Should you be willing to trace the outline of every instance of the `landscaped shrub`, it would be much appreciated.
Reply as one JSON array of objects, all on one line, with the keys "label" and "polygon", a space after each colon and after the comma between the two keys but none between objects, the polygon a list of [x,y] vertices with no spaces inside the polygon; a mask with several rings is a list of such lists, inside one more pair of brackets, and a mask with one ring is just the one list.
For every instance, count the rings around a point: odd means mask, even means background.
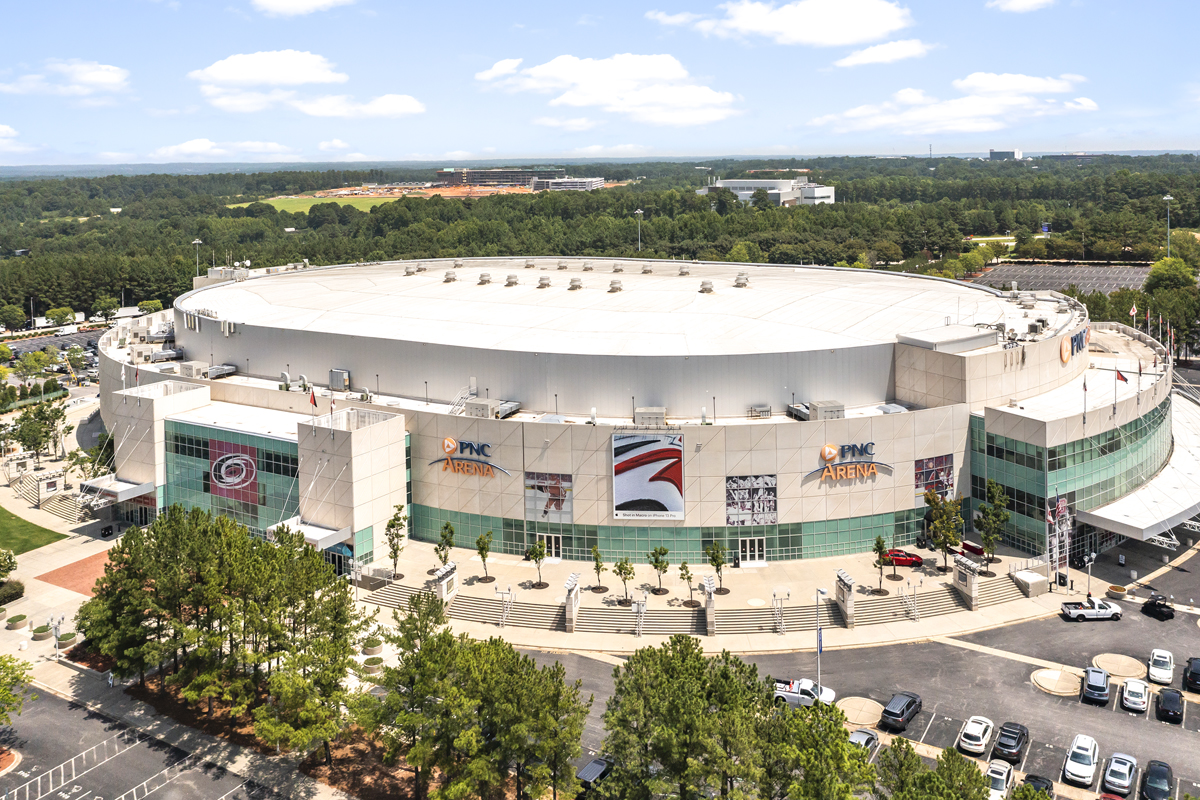
[{"label": "landscaped shrub", "polygon": [[9,624],[13,624],[18,623],[23,621],[27,618],[26,615],[20,614],[8,619]]},{"label": "landscaped shrub", "polygon": [[45,625],[34,628],[32,632],[36,634],[41,634],[49,632],[51,626]]},{"label": "landscaped shrub", "polygon": [[364,666],[376,666],[381,665],[383,661],[382,657],[377,656],[369,658],[364,661]]},{"label": "landscaped shrub", "polygon": [[379,638],[373,637],[365,640],[363,644],[363,648],[372,648],[381,646],[382,642]]},{"label": "landscaped shrub", "polygon": [[0,585],[0,604],[6,604],[20,598],[24,595],[25,588],[22,582],[11,578]]},{"label": "landscaped shrub", "polygon": [[64,644],[68,643],[72,641],[76,638],[77,634],[74,632],[70,632],[62,634],[57,638],[59,642]]}]

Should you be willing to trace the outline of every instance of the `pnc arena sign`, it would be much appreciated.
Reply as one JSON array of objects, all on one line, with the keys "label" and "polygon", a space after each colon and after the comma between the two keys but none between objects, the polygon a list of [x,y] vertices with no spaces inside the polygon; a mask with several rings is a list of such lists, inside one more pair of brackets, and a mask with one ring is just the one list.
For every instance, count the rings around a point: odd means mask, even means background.
[{"label": "pnc arena sign", "polygon": [[806,477],[820,473],[819,481],[829,480],[833,481],[868,478],[878,475],[879,468],[891,469],[890,465],[875,461],[875,442],[869,442],[861,444],[845,444],[838,446],[827,444],[822,447],[820,457],[823,465],[809,473]]},{"label": "pnc arena sign", "polygon": [[1060,360],[1065,364],[1069,362],[1075,355],[1081,352],[1086,352],[1090,339],[1090,327],[1087,327],[1082,330],[1069,336],[1064,336],[1061,341],[1060,348]]},{"label": "pnc arena sign", "polygon": [[451,472],[462,475],[471,475],[483,477],[494,477],[496,469],[507,475],[512,474],[488,460],[491,456],[490,449],[492,444],[457,440],[451,437],[445,437],[442,442],[444,457],[430,462],[430,465],[441,463],[443,472]]}]

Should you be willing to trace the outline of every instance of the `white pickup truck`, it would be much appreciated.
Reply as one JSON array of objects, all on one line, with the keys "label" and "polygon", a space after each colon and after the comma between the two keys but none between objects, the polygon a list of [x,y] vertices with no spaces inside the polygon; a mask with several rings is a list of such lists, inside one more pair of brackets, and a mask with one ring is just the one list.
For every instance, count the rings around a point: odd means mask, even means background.
[{"label": "white pickup truck", "polygon": [[1120,620],[1123,610],[1118,606],[1105,600],[1090,597],[1086,600],[1081,602],[1066,602],[1061,605],[1061,611],[1064,616],[1073,621],[1080,622],[1086,619],[1103,619]]},{"label": "white pickup truck", "polygon": [[[817,700],[817,686],[811,679],[789,680],[775,679],[774,702],[778,705],[786,704],[792,706],[811,706]],[[828,687],[820,687],[820,701],[827,704],[835,701],[836,693]]]}]

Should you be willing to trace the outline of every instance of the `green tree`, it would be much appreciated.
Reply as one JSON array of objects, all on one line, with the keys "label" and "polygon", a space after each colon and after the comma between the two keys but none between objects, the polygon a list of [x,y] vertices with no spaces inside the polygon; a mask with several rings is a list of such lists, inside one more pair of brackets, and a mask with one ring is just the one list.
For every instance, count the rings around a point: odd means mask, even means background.
[{"label": "green tree", "polygon": [[547,556],[547,552],[544,540],[539,538],[526,549],[526,557],[530,560],[534,562],[538,572],[538,580],[536,588],[543,588],[545,585],[542,579],[541,570],[542,564]]},{"label": "green tree", "polygon": [[445,522],[441,528],[439,541],[435,548],[435,553],[440,563],[444,567],[448,563],[450,553],[454,545],[454,537],[455,531],[453,525],[449,522]]},{"label": "green tree", "polygon": [[36,695],[31,694],[30,687],[33,679],[32,665],[11,655],[0,655],[0,725],[10,726],[12,714],[21,715],[26,699],[37,700]]},{"label": "green tree", "polygon": [[796,709],[788,718],[795,721],[790,735],[786,737],[785,755],[799,768],[800,778],[792,785],[789,795],[792,800],[849,800],[866,792],[874,785],[875,770],[867,761],[867,754],[863,749],[851,744],[844,714],[835,704],[817,703],[812,706]]},{"label": "green tree", "polygon": [[404,504],[397,504],[394,509],[394,513],[385,527],[385,539],[387,546],[388,556],[391,561],[393,579],[397,579],[398,567],[398,561],[404,550],[407,527],[407,517],[404,513]]},{"label": "green tree", "polygon": [[10,574],[16,570],[18,565],[15,554],[12,550],[4,549],[0,549],[0,582],[7,580]]},{"label": "green tree", "polygon": [[879,800],[896,796],[901,797],[916,796],[921,784],[922,776],[930,771],[907,739],[898,736],[893,738],[891,744],[880,751],[876,765],[878,778],[874,796]]},{"label": "green tree", "polygon": [[948,570],[948,556],[951,549],[961,545],[961,534],[963,522],[961,514],[961,501],[956,499],[943,498],[930,487],[925,494],[926,505],[931,509],[930,537],[942,552],[944,559],[944,571]]},{"label": "green tree", "polygon": [[879,568],[879,591],[882,595],[882,588],[883,570],[885,565],[892,562],[887,553],[888,548],[882,536],[877,536],[873,546],[873,551],[877,558],[877,565]]},{"label": "green tree", "polygon": [[[77,374],[83,370],[86,364],[84,351],[82,347],[76,345],[69,348],[66,355],[67,362]],[[2,354],[0,354],[0,360],[2,360]]]},{"label": "green tree", "polygon": [[13,359],[13,355],[11,349],[6,345],[0,343],[0,361],[6,364]]},{"label": "green tree", "polygon": [[670,565],[667,559],[669,552],[667,548],[661,546],[652,549],[647,556],[649,563],[658,575],[659,593],[662,593],[662,587],[661,583],[663,574],[668,571]]},{"label": "green tree", "polygon": [[557,661],[541,668],[537,732],[547,773],[547,782],[555,800],[561,790],[568,796],[576,795],[578,784],[573,763],[581,754],[581,739],[587,717],[594,700],[593,695],[583,702],[581,689],[582,681],[567,682],[563,665]]},{"label": "green tree", "polygon": [[156,299],[152,300],[145,300],[138,303],[138,309],[141,314],[149,314],[161,311],[163,310],[163,303],[159,300]]},{"label": "green tree", "polygon": [[1161,290],[1179,289],[1196,287],[1197,281],[1196,270],[1181,259],[1172,257],[1162,259],[1153,264],[1141,290],[1147,294],[1153,295]]},{"label": "green tree", "polygon": [[26,382],[30,382],[44,374],[50,364],[50,360],[46,353],[39,351],[29,351],[21,354],[14,369],[16,375]]},{"label": "green tree", "polygon": [[723,568],[727,562],[726,559],[727,549],[724,544],[714,541],[704,549],[708,560],[708,564],[716,571],[720,587],[723,588]]},{"label": "green tree", "polygon": [[634,568],[629,558],[625,557],[615,562],[613,568],[613,572],[622,582],[625,595],[625,600],[629,602],[629,597],[627,581],[633,578],[635,574]]},{"label": "green tree", "polygon": [[764,743],[760,737],[762,719],[773,714],[771,707],[772,692],[765,681],[759,679],[757,668],[724,650],[719,656],[707,660],[702,689],[706,702],[703,714],[707,723],[703,745],[706,755],[701,761],[703,788],[717,791],[722,798],[741,798],[751,794],[750,787],[760,784],[764,775],[763,767],[765,752]]},{"label": "green tree", "polygon": [[8,331],[15,331],[23,328],[28,318],[20,305],[7,304],[0,307],[0,322]]},{"label": "green tree", "polygon": [[593,569],[596,575],[597,582],[596,585],[601,587],[601,581],[602,575],[607,569],[603,560],[602,554],[597,545],[592,545]]},{"label": "green tree", "polygon": [[986,483],[988,502],[980,506],[978,518],[974,522],[975,528],[980,532],[982,546],[986,556],[986,562],[989,567],[997,547],[1002,538],[1011,515],[1007,508],[1009,501],[1002,485],[990,479]]},{"label": "green tree", "polygon": [[25,409],[19,416],[14,424],[14,438],[22,447],[26,451],[33,454],[39,463],[42,451],[46,449],[52,440],[53,433],[43,416],[38,414],[35,406]]},{"label": "green tree", "polygon": [[988,800],[988,787],[987,780],[974,761],[962,756],[955,748],[948,748],[943,750],[938,759],[936,768],[933,773],[948,790],[950,796],[959,800]]},{"label": "green tree", "polygon": [[[1026,784],[1022,784],[1015,787],[1010,796],[1011,800],[1052,800],[1051,796],[1046,791],[1038,789],[1031,785]],[[1184,800],[1196,800],[1190,795],[1185,795]]]},{"label": "green tree", "polygon": [[116,298],[109,296],[101,296],[94,301],[91,308],[93,315],[102,317],[106,322],[112,320],[116,315],[120,307],[120,303]]},{"label": "green tree", "polygon": [[50,308],[46,313],[46,319],[52,324],[56,326],[63,326],[75,323],[75,311],[69,307]]},{"label": "green tree", "polygon": [[686,561],[681,562],[679,571],[680,579],[687,587],[689,591],[689,604],[693,599],[693,588],[692,584],[693,576]]},{"label": "green tree", "polygon": [[488,578],[487,567],[487,560],[490,550],[493,538],[493,532],[489,530],[477,538],[476,543],[477,553],[479,556],[485,572],[485,578]]},{"label": "green tree", "polygon": [[772,208],[774,204],[770,201],[770,196],[766,189],[758,188],[753,193],[751,199],[751,204],[756,210],[763,211]]}]

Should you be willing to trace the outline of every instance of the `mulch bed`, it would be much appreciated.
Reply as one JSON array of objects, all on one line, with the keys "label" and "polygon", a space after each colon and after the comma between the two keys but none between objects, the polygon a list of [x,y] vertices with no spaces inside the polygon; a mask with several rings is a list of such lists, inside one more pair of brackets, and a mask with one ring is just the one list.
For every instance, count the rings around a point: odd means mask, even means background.
[{"label": "mulch bed", "polygon": [[906,578],[897,574],[889,574],[884,577],[888,580],[895,581],[902,581]]},{"label": "mulch bed", "polygon": [[0,748],[0,774],[11,766],[16,759],[16,755],[10,750],[6,748]]},{"label": "mulch bed", "polygon": [[495,582],[496,578],[493,576],[484,576],[478,578],[476,582],[483,584],[489,584]]},{"label": "mulch bed", "polygon": [[99,672],[106,672],[111,669],[115,663],[115,659],[111,657],[97,653],[89,649],[88,644],[84,642],[76,645],[64,653],[67,659],[75,663]]},{"label": "mulch bed", "polygon": [[406,765],[401,764],[391,767],[382,764],[383,750],[376,742],[368,740],[359,730],[353,730],[349,741],[331,742],[332,764],[324,764],[324,748],[320,745],[302,761],[299,768],[305,774],[361,800],[392,800],[413,795],[413,775]]},{"label": "mulch bed", "polygon": [[878,596],[886,596],[890,594],[890,591],[886,589],[877,588],[871,590],[871,594]]},{"label": "mulch bed", "polygon": [[549,583],[541,581],[532,584],[530,588],[534,590],[540,590],[545,589],[549,587]]},{"label": "mulch bed", "polygon": [[702,606],[701,602],[693,599],[694,600],[690,600],[684,601],[683,606],[687,608],[698,608]]},{"label": "mulch bed", "polygon": [[668,594],[669,590],[665,588],[655,588],[651,590],[651,594],[658,596],[662,596]]},{"label": "mulch bed", "polygon": [[[177,722],[215,737],[269,755],[275,755],[275,748],[258,740],[254,735],[252,713],[247,713],[230,723],[229,704],[219,698],[213,698],[213,714],[206,713],[208,706],[207,699],[196,707],[190,706],[179,697],[179,689],[168,684],[165,695],[159,691],[160,679],[157,675],[147,676],[145,685],[134,683],[125,690],[128,695],[153,707],[156,712]],[[266,682],[264,673],[263,685],[260,690],[260,702],[266,702]]]},{"label": "mulch bed", "polygon": [[617,605],[623,607],[631,607],[633,600],[629,599],[622,598],[617,601]]},{"label": "mulch bed", "polygon": [[591,588],[592,592],[596,594],[604,594],[608,592],[609,588],[605,586],[595,586]]},{"label": "mulch bed", "polygon": [[731,592],[728,588],[720,587],[713,592],[717,595],[727,595]]}]

